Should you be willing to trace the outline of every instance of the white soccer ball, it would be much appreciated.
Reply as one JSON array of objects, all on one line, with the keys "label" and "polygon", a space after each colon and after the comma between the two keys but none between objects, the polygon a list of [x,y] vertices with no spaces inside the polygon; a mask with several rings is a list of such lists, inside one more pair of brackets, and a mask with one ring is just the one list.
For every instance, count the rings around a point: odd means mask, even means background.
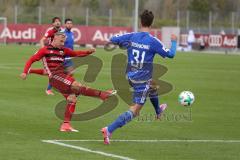
[{"label": "white soccer ball", "polygon": [[195,99],[194,94],[192,92],[188,91],[184,91],[180,93],[178,97],[178,101],[181,105],[185,106],[189,106],[192,105]]}]

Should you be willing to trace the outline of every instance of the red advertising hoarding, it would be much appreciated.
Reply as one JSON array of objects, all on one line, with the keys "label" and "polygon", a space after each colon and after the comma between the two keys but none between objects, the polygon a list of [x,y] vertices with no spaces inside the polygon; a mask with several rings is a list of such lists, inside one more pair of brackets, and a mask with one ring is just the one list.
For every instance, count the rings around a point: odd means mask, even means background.
[{"label": "red advertising hoarding", "polygon": [[[8,43],[38,43],[40,39],[49,28],[51,28],[51,25],[26,24],[8,24],[6,29],[0,24],[0,42],[6,41]],[[75,25],[72,30],[75,36],[75,44],[85,44],[102,45],[106,43],[109,39],[111,37],[116,34],[123,34],[128,32],[132,32],[132,28],[128,27],[117,27],[95,26],[85,26]],[[228,34],[226,35],[221,35],[199,34],[195,34],[196,43],[201,43],[202,41],[205,45],[205,47],[210,47],[231,48],[237,48],[237,36]],[[180,34],[180,46],[187,46],[187,34]],[[159,29],[152,29],[151,34],[157,37],[161,40],[161,33]]]},{"label": "red advertising hoarding", "polygon": [[[201,44],[199,43],[203,43],[205,46],[206,47],[210,47],[227,48],[236,48],[237,46],[237,37],[238,36],[229,34],[225,35],[219,35],[201,34],[195,34],[195,42]],[[187,34],[181,34],[180,37],[180,45],[183,46],[187,46]]]},{"label": "red advertising hoarding", "polygon": [[[44,34],[51,26],[49,25],[26,24],[9,24],[8,23],[7,28],[1,30],[0,33],[0,39],[2,39],[6,38],[7,43],[21,42],[22,43],[38,43],[41,38]],[[80,26],[76,25],[72,30],[74,32],[75,38],[75,43],[80,44],[103,44],[107,41],[108,41],[110,37],[116,34],[123,34],[131,31],[131,28],[125,27],[95,27]]]},{"label": "red advertising hoarding", "polygon": [[[0,41],[4,41],[2,40],[5,39],[7,43],[38,43],[41,38],[45,33],[51,26],[49,25],[27,24],[9,24],[8,23],[7,28],[0,27]],[[109,38],[116,34],[123,34],[128,32],[132,32],[132,28],[128,27],[117,27],[95,26],[85,26],[75,25],[73,29],[72,30],[74,33],[75,39],[75,43],[78,44],[85,44],[102,45],[109,41]],[[150,33],[161,39],[161,33],[158,29],[153,29]]]}]

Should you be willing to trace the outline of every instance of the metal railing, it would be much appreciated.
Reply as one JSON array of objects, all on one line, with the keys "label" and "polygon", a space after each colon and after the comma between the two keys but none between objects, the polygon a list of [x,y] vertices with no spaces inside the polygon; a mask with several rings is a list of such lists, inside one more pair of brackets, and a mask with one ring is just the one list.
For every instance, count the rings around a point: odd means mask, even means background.
[{"label": "metal railing", "polygon": [[[51,23],[52,17],[57,16],[63,19],[68,18],[72,18],[75,24],[85,25],[112,26],[126,26],[134,28],[134,24],[136,25],[133,18],[137,16],[134,13],[134,5],[131,10],[128,9],[119,11],[109,8],[101,9],[85,8],[81,8],[78,6],[63,7],[49,6],[44,7],[40,6],[33,8],[34,7],[18,6],[16,5],[8,8],[7,12],[0,11],[0,17],[7,17],[9,23],[26,23],[43,24],[47,24]],[[204,14],[191,11],[176,11],[176,13],[171,16],[163,17],[162,14],[155,14],[154,28],[160,28],[163,26],[176,26],[180,27],[182,32],[186,32],[190,29],[192,29],[196,32],[207,33],[218,33],[223,31],[227,34],[237,34],[240,27],[240,12],[232,12],[230,11],[223,15],[219,13],[215,12],[209,12]]]}]

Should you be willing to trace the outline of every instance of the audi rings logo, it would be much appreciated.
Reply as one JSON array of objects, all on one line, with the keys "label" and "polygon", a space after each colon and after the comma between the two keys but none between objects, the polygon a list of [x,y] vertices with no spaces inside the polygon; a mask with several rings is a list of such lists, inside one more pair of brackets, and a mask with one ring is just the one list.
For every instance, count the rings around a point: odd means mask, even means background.
[{"label": "audi rings logo", "polygon": [[74,33],[74,42],[80,41],[81,37],[81,33],[80,29],[76,28],[72,28],[72,32]]}]

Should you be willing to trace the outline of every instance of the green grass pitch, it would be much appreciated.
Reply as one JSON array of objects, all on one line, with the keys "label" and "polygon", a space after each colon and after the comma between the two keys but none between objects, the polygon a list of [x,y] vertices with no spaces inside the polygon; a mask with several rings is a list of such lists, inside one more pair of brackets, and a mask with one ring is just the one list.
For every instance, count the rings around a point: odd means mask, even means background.
[{"label": "green grass pitch", "polygon": [[[178,53],[174,60],[162,59],[156,56],[155,61],[164,65],[169,69],[162,79],[169,82],[174,85],[174,89],[169,93],[161,97],[161,102],[167,102],[169,106],[166,112],[167,117],[161,121],[148,120],[144,119],[137,119],[115,132],[112,139],[130,140],[240,140],[240,82],[240,56],[232,55],[220,55],[188,53]],[[55,105],[64,98],[59,94],[52,96],[46,96],[44,91],[48,82],[48,78],[35,75],[30,75],[26,81],[20,80],[19,76],[28,57],[36,51],[37,47],[27,46],[8,45],[6,46],[0,46],[1,53],[0,64],[0,90],[0,159],[9,160],[57,160],[116,159],[120,159],[48,143],[43,143],[42,140],[64,139],[66,140],[103,139],[99,131],[103,127],[111,122],[121,113],[127,110],[128,106],[119,97],[119,103],[116,109],[101,117],[89,121],[81,122],[72,122],[73,126],[79,130],[79,133],[62,133],[58,131],[61,121],[55,116],[54,109]],[[235,141],[227,143],[223,142],[172,142],[168,141],[164,142],[112,142],[110,146],[104,146],[102,142],[97,141],[89,142],[63,142],[70,145],[89,149],[126,157],[133,159],[143,159],[180,160],[184,159],[191,160],[236,160],[240,159],[240,143]],[[112,87],[110,76],[111,60],[115,52],[107,52],[102,49],[98,49],[95,55],[101,59],[104,63],[103,69],[97,79],[94,83],[87,83],[89,86],[101,89],[107,89]],[[195,101],[191,110],[181,106],[177,103],[177,95],[184,90],[191,90],[195,95]],[[86,97],[80,97],[77,106],[77,112],[83,112],[89,110],[101,102],[100,100]],[[77,69],[75,76],[77,80],[82,81],[84,73],[86,72],[86,67],[82,67]],[[142,111],[142,115],[147,114],[154,113],[153,107],[148,101]],[[41,63],[36,63],[33,67],[42,67]],[[173,117],[177,115],[181,117]]]}]

